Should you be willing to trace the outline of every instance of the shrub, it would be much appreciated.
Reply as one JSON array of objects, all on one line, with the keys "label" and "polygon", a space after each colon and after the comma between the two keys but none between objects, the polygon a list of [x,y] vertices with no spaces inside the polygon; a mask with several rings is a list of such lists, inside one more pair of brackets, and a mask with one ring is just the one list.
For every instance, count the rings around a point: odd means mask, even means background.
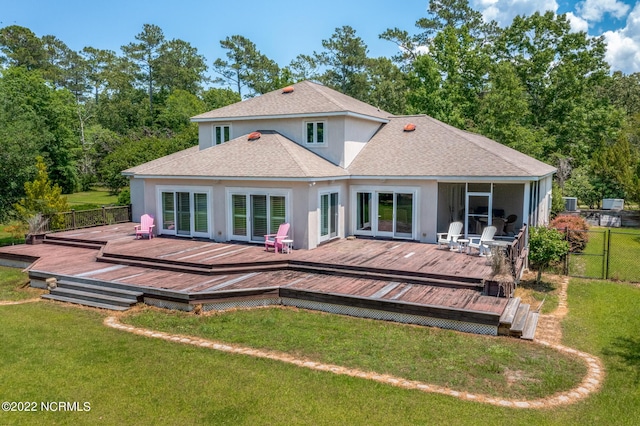
[{"label": "shrub", "polygon": [[588,231],[589,227],[586,221],[581,216],[561,215],[551,221],[550,227],[556,229],[562,233],[565,239],[569,242],[570,248],[570,252],[574,253],[583,251],[587,244],[589,239]]},{"label": "shrub", "polygon": [[555,229],[543,227],[530,227],[529,244],[529,260],[532,267],[538,270],[536,282],[540,284],[542,271],[552,263],[561,260],[569,251],[569,243],[565,241],[562,233]]},{"label": "shrub", "polygon": [[129,188],[125,188],[119,193],[117,201],[117,205],[124,206],[124,205],[128,205],[131,203],[130,194],[130,190]]}]

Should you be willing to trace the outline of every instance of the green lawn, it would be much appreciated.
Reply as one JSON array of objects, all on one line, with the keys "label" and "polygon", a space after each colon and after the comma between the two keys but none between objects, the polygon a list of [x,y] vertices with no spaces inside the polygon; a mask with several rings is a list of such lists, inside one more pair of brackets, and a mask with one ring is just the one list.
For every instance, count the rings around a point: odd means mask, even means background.
[{"label": "green lawn", "polygon": [[80,192],[65,195],[71,208],[98,208],[104,205],[115,205],[117,202],[117,195],[111,195],[106,188],[97,187],[90,191]]},{"label": "green lawn", "polygon": [[14,238],[13,235],[6,229],[13,224],[0,224],[0,246],[15,244],[20,244],[25,242],[24,236],[21,238]]},{"label": "green lawn", "polygon": [[[569,314],[564,323],[565,344],[600,356],[606,367],[606,379],[600,392],[577,404],[541,410],[510,409],[459,400],[451,397],[398,388],[362,379],[309,370],[274,361],[230,354],[131,334],[105,327],[102,323],[106,313],[45,302],[0,307],[0,401],[65,401],[91,404],[88,412],[0,412],[0,424],[245,424],[249,425],[298,424],[329,425],[449,424],[570,425],[595,424],[634,425],[640,417],[640,289],[631,285],[573,280],[569,288]],[[284,340],[274,345],[285,349],[323,354],[325,345],[332,348],[331,355],[345,360],[370,359],[364,362],[393,364],[397,353],[405,351],[391,341],[377,344],[384,350],[370,357],[365,343],[397,337],[406,329],[410,338],[427,340],[409,344],[421,348],[428,360],[418,360],[419,369],[440,370],[455,375],[462,358],[475,357],[474,340],[486,340],[487,346],[505,354],[506,338],[483,338],[462,334],[422,328],[387,324],[371,328],[372,321],[347,318],[346,326],[330,315],[317,314],[328,332],[313,338],[318,329],[307,330],[309,320],[264,314],[264,319],[223,314],[212,318],[211,322],[188,316],[184,319],[170,313],[164,321],[190,334],[211,333],[261,345],[278,335]],[[464,373],[469,376],[482,375],[486,365],[478,364]],[[444,345],[453,345],[459,356],[440,355]],[[0,287],[14,286],[3,269],[0,273]],[[244,337],[237,337],[233,331],[243,327],[251,329]],[[144,313],[138,318],[156,321],[156,317]],[[255,326],[246,323],[251,320],[265,323]],[[267,337],[255,335],[267,329]],[[524,342],[523,347],[538,347]]]},{"label": "green lawn", "polygon": [[[581,362],[550,349],[514,339],[501,339],[466,334],[433,328],[409,326],[388,322],[361,319],[302,310],[274,308],[253,310],[241,310],[213,316],[201,316],[150,309],[125,317],[123,321],[140,327],[180,334],[186,334],[229,343],[288,353],[300,358],[401,377],[478,394],[525,399],[541,398],[554,393],[571,389],[585,376],[586,368]],[[515,371],[519,372],[521,379],[509,381]]]},{"label": "green lawn", "polygon": [[0,267],[0,301],[17,301],[39,297],[42,291],[28,286],[29,280],[26,274],[19,269],[13,268]]}]

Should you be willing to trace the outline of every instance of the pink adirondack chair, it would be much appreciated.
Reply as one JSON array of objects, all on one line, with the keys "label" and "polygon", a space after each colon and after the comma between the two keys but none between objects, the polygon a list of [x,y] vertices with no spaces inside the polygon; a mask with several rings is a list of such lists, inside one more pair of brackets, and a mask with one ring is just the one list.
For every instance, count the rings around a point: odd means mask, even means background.
[{"label": "pink adirondack chair", "polygon": [[289,231],[290,225],[289,223],[284,223],[280,225],[276,234],[269,234],[265,235],[265,250],[268,251],[269,247],[273,247],[276,254],[279,248],[282,252],[283,246],[283,240],[286,239]]},{"label": "pink adirondack chair", "polygon": [[140,225],[135,225],[136,239],[141,238],[145,235],[148,235],[149,239],[153,239],[153,230],[155,226],[154,223],[154,217],[148,214],[141,215],[141,221]]}]

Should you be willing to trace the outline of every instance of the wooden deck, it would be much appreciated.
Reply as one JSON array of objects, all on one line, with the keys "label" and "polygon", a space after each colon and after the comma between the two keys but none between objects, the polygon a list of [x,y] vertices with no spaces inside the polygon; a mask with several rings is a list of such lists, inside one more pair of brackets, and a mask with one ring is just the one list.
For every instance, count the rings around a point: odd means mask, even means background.
[{"label": "wooden deck", "polygon": [[462,321],[497,327],[508,300],[483,294],[485,282],[492,270],[484,258],[441,249],[429,244],[361,239],[335,241],[311,250],[295,250],[288,254],[266,252],[262,245],[230,244],[175,238],[134,239],[133,224],[118,224],[48,235],[46,244],[13,246],[0,248],[0,259],[31,263],[30,272],[33,279],[43,279],[49,276],[103,283],[120,287],[142,289],[148,300],[161,301],[168,307],[177,304],[216,306],[240,300],[257,300],[273,297],[288,300],[301,300],[312,306],[340,306],[346,308],[439,318],[443,321]]}]

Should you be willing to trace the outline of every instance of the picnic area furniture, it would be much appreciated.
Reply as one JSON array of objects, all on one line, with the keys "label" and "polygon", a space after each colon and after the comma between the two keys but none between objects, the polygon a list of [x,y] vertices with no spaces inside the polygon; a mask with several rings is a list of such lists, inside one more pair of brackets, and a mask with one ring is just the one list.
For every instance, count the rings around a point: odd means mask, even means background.
[{"label": "picnic area furniture", "polygon": [[438,248],[442,245],[447,245],[451,250],[455,245],[457,248],[457,240],[461,235],[463,224],[462,222],[452,222],[449,226],[448,232],[444,233],[437,233],[437,240]]},{"label": "picnic area furniture", "polygon": [[287,239],[290,226],[290,223],[283,223],[279,225],[278,230],[276,234],[269,234],[265,235],[265,250],[268,251],[270,246],[274,248],[275,253],[278,253],[279,248],[282,252],[283,246],[283,240]]},{"label": "picnic area furniture", "polygon": [[154,217],[148,214],[141,215],[141,221],[140,225],[135,225],[136,239],[141,238],[145,235],[148,235],[149,239],[153,239],[153,230],[155,226],[154,221]]},{"label": "picnic area furniture", "polygon": [[468,245],[469,249],[469,254],[471,254],[471,249],[478,249],[480,256],[486,256],[489,252],[489,248],[487,242],[492,242],[496,232],[496,226],[488,226],[484,228],[481,237],[473,236],[469,236],[469,240],[470,240]]}]

